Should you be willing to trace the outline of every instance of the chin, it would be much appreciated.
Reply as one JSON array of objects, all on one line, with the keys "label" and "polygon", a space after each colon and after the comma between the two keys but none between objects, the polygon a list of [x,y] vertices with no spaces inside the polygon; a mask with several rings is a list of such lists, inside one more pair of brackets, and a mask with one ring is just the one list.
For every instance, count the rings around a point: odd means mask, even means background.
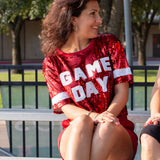
[{"label": "chin", "polygon": [[92,39],[98,37],[98,33],[94,34],[93,34],[88,38]]}]

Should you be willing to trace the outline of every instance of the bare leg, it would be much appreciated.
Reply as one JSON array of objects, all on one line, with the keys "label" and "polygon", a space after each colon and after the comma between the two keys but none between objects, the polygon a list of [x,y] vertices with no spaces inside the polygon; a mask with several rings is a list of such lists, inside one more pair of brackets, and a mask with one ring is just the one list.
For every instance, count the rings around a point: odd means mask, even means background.
[{"label": "bare leg", "polygon": [[131,160],[133,156],[133,148],[131,140],[129,135],[122,125],[118,125],[118,126],[113,123],[106,122],[104,123],[100,123],[96,128],[95,132],[93,136],[92,146],[91,153],[91,160]]},{"label": "bare leg", "polygon": [[151,136],[147,134],[142,134],[141,139],[141,160],[160,160],[160,143],[158,143],[158,141]]},{"label": "bare leg", "polygon": [[62,136],[60,148],[61,154],[65,160],[89,160],[90,158],[90,151],[92,138],[93,134],[94,124],[91,118],[85,115],[83,115],[79,117],[72,121],[71,125],[66,129]]}]

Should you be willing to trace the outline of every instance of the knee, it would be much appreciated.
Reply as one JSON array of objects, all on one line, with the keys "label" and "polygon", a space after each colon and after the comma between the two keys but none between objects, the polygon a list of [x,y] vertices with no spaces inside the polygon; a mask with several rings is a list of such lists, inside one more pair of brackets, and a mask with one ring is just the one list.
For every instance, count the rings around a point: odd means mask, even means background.
[{"label": "knee", "polygon": [[141,137],[141,147],[144,149],[146,149],[150,147],[152,143],[152,137],[147,134],[142,134]]},{"label": "knee", "polygon": [[82,116],[79,116],[72,121],[72,126],[76,127],[78,129],[85,129],[89,130],[89,129],[93,130],[94,126],[94,122],[93,121],[89,116],[85,115],[80,115]]},{"label": "knee", "polygon": [[113,123],[109,122],[104,122],[106,123],[99,123],[96,129],[98,130],[98,134],[100,138],[104,138],[107,136],[105,135],[110,135],[110,138],[115,138],[116,139],[118,132],[117,133],[118,129],[119,126],[118,126]]},{"label": "knee", "polygon": [[116,134],[117,127],[114,123],[108,122],[106,121],[105,123],[101,123],[99,124],[100,126],[99,125],[100,131],[101,132],[105,132],[103,133],[107,132],[111,132],[114,133],[115,132]]}]

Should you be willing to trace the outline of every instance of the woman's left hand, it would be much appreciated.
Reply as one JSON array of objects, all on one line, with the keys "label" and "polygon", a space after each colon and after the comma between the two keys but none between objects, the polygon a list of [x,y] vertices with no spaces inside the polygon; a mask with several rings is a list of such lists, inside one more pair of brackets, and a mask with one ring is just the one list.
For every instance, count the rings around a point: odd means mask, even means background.
[{"label": "woman's left hand", "polygon": [[149,118],[148,119],[145,124],[144,126],[151,124],[158,125],[160,125],[160,113],[157,113],[155,114]]},{"label": "woman's left hand", "polygon": [[111,123],[115,123],[117,125],[121,124],[120,123],[118,118],[113,114],[107,111],[104,112],[100,114],[95,118],[95,122],[96,124],[99,123],[105,123],[107,121]]}]

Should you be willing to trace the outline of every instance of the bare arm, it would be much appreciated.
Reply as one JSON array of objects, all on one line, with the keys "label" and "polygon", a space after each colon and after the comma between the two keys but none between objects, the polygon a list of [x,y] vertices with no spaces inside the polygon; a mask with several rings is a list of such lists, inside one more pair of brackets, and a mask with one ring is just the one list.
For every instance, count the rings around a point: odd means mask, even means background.
[{"label": "bare arm", "polygon": [[151,116],[155,114],[156,113],[160,113],[160,67],[157,75],[156,81],[153,88],[151,96],[150,108],[151,110]]},{"label": "bare arm", "polygon": [[[115,85],[115,95],[107,111],[106,111],[101,114],[95,113],[97,112],[92,112],[90,113],[90,117],[97,122],[103,122],[101,121],[106,120],[112,122],[118,122],[118,119],[116,118],[126,104],[128,100],[128,96],[129,84],[127,83],[122,83]],[[74,104],[67,104],[62,107],[62,111],[63,111],[67,118],[72,119],[74,119],[79,116],[83,114],[87,114],[86,115],[90,112],[86,110],[78,107]],[[94,118],[97,117],[96,119]]]},{"label": "bare arm", "polygon": [[119,121],[117,117],[126,104],[128,100],[129,89],[129,85],[128,82],[126,83],[120,83],[116,85],[115,86],[115,95],[108,109],[106,110],[108,111],[102,112],[104,113],[98,115],[96,119],[97,121],[101,122],[106,120],[112,122],[116,122],[114,123],[119,124]]},{"label": "bare arm", "polygon": [[[86,114],[86,115],[90,112],[88,111],[86,110],[78,107],[74,104],[67,104],[62,107],[62,111],[63,111],[67,118],[72,120],[81,115]],[[91,112],[93,113],[90,113],[90,116],[93,120],[94,118],[94,117],[97,113],[96,112]]]},{"label": "bare arm", "polygon": [[145,126],[151,124],[159,124],[160,122],[160,67],[159,69],[156,80],[154,86],[152,90],[150,105],[151,115],[151,117],[146,121]]},{"label": "bare arm", "polygon": [[128,82],[126,83],[120,83],[116,85],[115,86],[115,95],[113,99],[111,104],[110,105],[108,109],[108,111],[112,113],[116,116],[118,116],[118,115],[124,107],[126,104],[128,100],[129,89],[129,85]]}]

